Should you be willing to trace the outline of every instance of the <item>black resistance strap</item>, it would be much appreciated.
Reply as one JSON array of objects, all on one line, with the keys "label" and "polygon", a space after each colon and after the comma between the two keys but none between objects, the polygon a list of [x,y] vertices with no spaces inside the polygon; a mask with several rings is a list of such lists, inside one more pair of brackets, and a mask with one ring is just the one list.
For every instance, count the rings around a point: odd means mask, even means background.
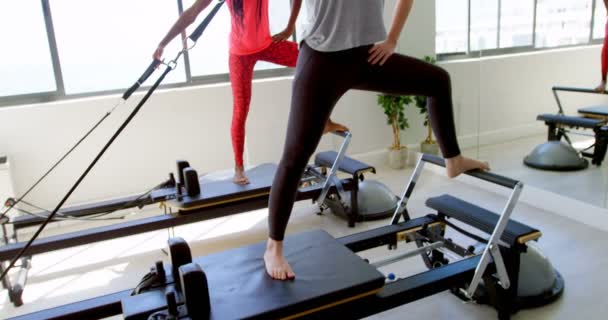
[{"label": "black resistance strap", "polygon": [[[193,47],[180,51],[175,59],[168,63],[165,70],[134,109],[123,123],[109,140],[90,164],[42,224],[27,243],[11,261],[7,267],[5,268],[0,276],[0,281],[5,278],[9,271],[24,254],[44,229],[48,223],[52,220],[63,205],[84,179],[115,140],[132,120],[153,93],[162,82],[169,72],[174,69],[178,60],[184,52],[191,49]],[[199,38],[225,1],[225,0],[219,1],[208,15],[194,31],[189,38],[195,43]],[[144,73],[133,86],[126,91],[123,96],[123,100],[128,99],[154,71],[161,62],[155,59],[148,67]],[[87,135],[95,128],[94,127]]]}]

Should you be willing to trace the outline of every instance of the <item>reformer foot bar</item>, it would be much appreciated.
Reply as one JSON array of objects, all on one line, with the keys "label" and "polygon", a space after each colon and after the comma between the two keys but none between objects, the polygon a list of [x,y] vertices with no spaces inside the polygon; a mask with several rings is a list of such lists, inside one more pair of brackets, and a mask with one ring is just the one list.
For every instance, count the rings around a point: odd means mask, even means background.
[{"label": "reformer foot bar", "polygon": [[[410,220],[406,210],[397,210],[390,225],[336,239],[321,231],[314,231],[288,236],[285,241],[285,253],[296,273],[296,281],[274,281],[266,275],[261,257],[264,251],[264,242],[192,259],[188,245],[181,239],[170,239],[170,264],[157,263],[131,296],[132,289],[14,318],[19,320],[45,318],[54,319],[75,319],[104,317],[121,314],[127,319],[230,319],[238,318],[255,319],[281,318],[350,319],[365,317],[447,290],[474,301],[480,284],[491,299],[490,304],[497,310],[499,319],[507,319],[518,310],[515,294],[519,269],[519,256],[528,241],[537,240],[541,235],[540,231],[508,219],[523,187],[521,182],[487,172],[473,171],[469,175],[512,189],[512,193],[500,216],[450,196],[431,198],[426,204],[440,208],[437,213]],[[476,253],[444,238],[446,227],[452,225],[447,219],[456,219],[491,235],[484,252]],[[424,261],[435,258],[433,268],[428,271],[388,282],[375,266],[415,255],[421,255]],[[354,253],[382,246],[394,249],[399,242],[431,243],[409,253],[370,264]],[[404,192],[400,206],[405,207],[426,162],[444,166],[443,159],[423,154]],[[446,264],[439,250],[450,250],[463,256],[462,260]]]}]

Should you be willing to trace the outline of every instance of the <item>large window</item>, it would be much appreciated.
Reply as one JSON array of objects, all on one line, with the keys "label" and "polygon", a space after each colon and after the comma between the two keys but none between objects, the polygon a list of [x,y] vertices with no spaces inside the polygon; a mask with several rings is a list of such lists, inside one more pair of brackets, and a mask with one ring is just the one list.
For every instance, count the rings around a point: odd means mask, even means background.
[{"label": "large window", "polygon": [[596,1],[595,6],[594,16],[593,31],[593,39],[599,39],[604,38],[605,32],[606,21],[607,11],[603,2],[604,1]]},{"label": "large window", "polygon": [[593,43],[594,39],[604,38],[604,25],[606,21],[606,11],[603,0],[443,0],[437,0],[437,24],[436,45],[438,54],[469,53],[482,50],[489,54],[507,52],[503,49],[521,51]]},{"label": "large window", "polygon": [[54,91],[56,87],[44,18],[41,2],[37,0],[20,0],[18,1],[0,1],[0,42],[3,46],[0,50],[0,97]]},{"label": "large window", "polygon": [[534,14],[534,0],[500,0],[500,23],[499,30],[500,48],[504,48],[530,46],[533,44]]},{"label": "large window", "polygon": [[437,54],[446,53],[468,52],[468,0],[436,0],[436,50]]},{"label": "large window", "polygon": [[470,28],[471,32],[470,41],[471,41],[470,50],[474,51],[492,49],[497,48],[498,44],[498,19],[497,19],[499,12],[498,8],[499,2],[498,0],[471,0],[470,3],[471,8],[470,11]]},{"label": "large window", "polygon": [[[191,71],[193,77],[198,76],[207,76],[228,73],[228,61],[229,39],[230,27],[231,25],[229,12],[225,6],[218,12],[213,21],[209,25],[193,49],[189,52]],[[212,5],[202,12],[192,26],[188,31],[192,32],[195,27],[199,25],[212,9]],[[192,0],[184,0],[184,11],[196,1]]]},{"label": "large window", "polygon": [[[152,54],[157,44],[179,16],[175,1],[122,0],[84,1],[80,0],[56,0],[50,2],[66,94],[104,91],[129,87],[152,60]],[[178,68],[169,74],[164,83],[185,82],[183,61],[179,61]],[[178,51],[178,41],[174,41],[166,50],[166,56],[172,58],[172,53]]]},{"label": "large window", "polygon": [[592,0],[538,0],[537,11],[536,47],[551,47],[587,43],[589,39],[592,10]]},{"label": "large window", "polygon": [[[177,19],[181,11],[189,8],[196,0],[164,0],[160,1],[138,0],[15,0],[0,2],[0,40],[4,44],[0,53],[0,106],[86,95],[122,91],[133,83],[151,61],[153,53],[158,43]],[[228,66],[228,38],[231,24],[228,9],[224,4],[194,48],[178,61],[178,67],[165,78],[164,84],[176,86],[217,81],[218,76],[227,80]],[[269,0],[269,14],[271,33],[282,31],[289,18],[291,1],[281,0]],[[165,50],[165,60],[173,59],[182,46],[179,35]],[[187,31],[188,36],[218,2],[213,0],[210,6]],[[281,66],[268,63],[257,63],[256,70],[285,69]]]}]

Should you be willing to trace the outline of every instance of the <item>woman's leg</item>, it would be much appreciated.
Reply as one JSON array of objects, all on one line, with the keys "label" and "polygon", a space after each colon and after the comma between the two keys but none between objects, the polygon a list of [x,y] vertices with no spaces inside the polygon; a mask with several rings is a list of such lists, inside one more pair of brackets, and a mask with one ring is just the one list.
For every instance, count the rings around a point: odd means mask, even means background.
[{"label": "woman's leg", "polygon": [[297,43],[290,41],[282,41],[273,43],[267,48],[258,54],[259,60],[265,61],[292,68],[296,67],[296,65],[298,58],[299,52]]},{"label": "woman's leg", "polygon": [[600,84],[596,87],[595,86],[595,91],[602,93],[606,92],[606,80],[608,69],[608,22],[607,20],[605,27],[605,35],[601,53],[601,80]]},{"label": "woman's leg", "polygon": [[269,239],[264,257],[268,274],[275,279],[281,279],[294,278],[294,273],[282,254],[282,243],[285,231],[296,196],[300,178],[310,157],[315,150],[323,133],[324,127],[336,103],[352,84],[353,75],[348,74],[349,66],[335,55],[319,53],[304,45],[300,54],[293,86],[292,99],[285,144],[282,157],[277,169],[271,190],[269,202]]},{"label": "woman's leg", "polygon": [[605,87],[606,81],[606,79],[608,71],[608,20],[606,23],[605,30],[605,34],[601,55],[601,72],[602,72],[601,76],[602,82]]},{"label": "woman's leg", "polygon": [[458,144],[454,122],[454,118],[452,102],[451,82],[449,74],[443,69],[439,67],[414,58],[398,54],[393,54],[384,65],[368,65],[365,80],[357,85],[357,89],[367,90],[399,95],[423,95],[428,97],[428,109],[430,122],[446,162],[448,177],[454,177],[465,171],[479,168],[488,170],[488,165],[482,162],[462,157]]},{"label": "woman's leg", "polygon": [[232,143],[235,163],[235,175],[233,181],[238,184],[246,184],[250,182],[244,174],[243,162],[243,158],[245,135],[245,126],[251,100],[251,86],[253,75],[253,69],[256,61],[254,56],[248,55],[242,56],[230,54],[229,61],[229,68],[233,97],[233,112],[231,130]]}]

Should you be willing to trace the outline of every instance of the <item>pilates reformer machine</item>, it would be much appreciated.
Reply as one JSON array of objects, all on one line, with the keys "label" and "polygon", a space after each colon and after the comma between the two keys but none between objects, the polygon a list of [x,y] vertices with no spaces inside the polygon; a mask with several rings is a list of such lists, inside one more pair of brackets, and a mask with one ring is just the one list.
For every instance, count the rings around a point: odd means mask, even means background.
[{"label": "pilates reformer machine", "polygon": [[[207,316],[219,318],[305,316],[323,316],[327,311],[342,315],[340,307],[367,302],[385,309],[445,290],[447,285],[466,299],[489,303],[497,307],[500,317],[505,318],[521,307],[546,303],[559,296],[564,283],[548,262],[544,261],[550,280],[550,285],[527,285],[537,291],[532,295],[518,295],[522,286],[513,284],[518,274],[522,255],[510,248],[529,249],[533,246],[507,242],[504,238],[511,230],[508,215],[503,214],[500,219],[465,203],[456,202],[465,208],[464,214],[450,205],[434,217],[410,219],[405,206],[425,162],[443,164],[440,159],[424,156],[401,199],[377,188],[394,210],[393,223],[387,227],[336,240],[320,232],[303,235],[304,239],[314,239],[312,248],[296,237],[287,240],[288,250],[298,257],[304,247],[312,254],[330,257],[314,268],[305,267],[306,263],[317,263],[319,259],[303,259],[293,263],[300,278],[294,283],[269,282],[268,278],[258,278],[262,286],[286,290],[297,295],[294,299],[269,299],[271,303],[262,312],[255,306],[264,306],[259,300],[251,304],[255,308],[239,315],[221,313],[221,308],[210,304],[216,301],[214,288],[227,288],[212,282],[221,277],[208,271],[209,289],[193,278],[203,281],[204,274],[198,270],[181,272],[182,268],[195,268],[184,245],[171,245],[172,273],[161,264],[137,287],[135,299],[154,294],[151,288],[180,287],[172,294],[162,294],[162,300],[150,300],[153,309],[163,303],[167,313],[184,312],[186,318],[201,319],[197,306],[205,303],[193,302],[200,293],[196,288],[204,287],[208,301]],[[0,277],[14,305],[20,304],[31,255],[166,228],[266,207],[273,166],[264,164],[249,174],[256,183],[234,192],[224,192],[238,186],[218,183],[201,184],[197,172],[184,161],[178,161],[177,182],[173,177],[141,196],[87,206],[61,210],[64,204],[110,146],[135,116],[169,72],[175,68],[180,56],[194,46],[179,51],[176,58],[168,62],[154,61],[135,84],[121,98],[125,102],[152,74],[161,63],[167,66],[165,70],[55,208],[25,221],[22,225],[40,226],[28,242],[20,242],[6,230],[7,223],[12,221],[6,212],[22,202],[24,197],[87,137],[118,105],[109,112],[39,180],[22,196],[7,203],[8,209],[0,215],[6,245],[0,248]],[[303,178],[303,185],[298,194],[298,200],[311,199],[319,204],[321,211],[327,208],[346,214],[352,227],[356,221],[364,220],[357,195],[364,172],[375,172],[373,168],[343,156],[351,134],[343,133],[345,142],[338,153],[323,153],[314,159],[320,170],[310,166]],[[423,279],[411,282],[412,278],[401,279],[385,285],[384,277],[377,270],[364,267],[368,263],[354,256],[356,252],[384,245],[394,248],[398,241],[415,242],[419,247],[415,254],[421,254],[430,271]],[[46,225],[56,220],[96,216],[130,207],[139,207],[154,203],[163,203],[167,214],[54,236],[37,239]],[[122,299],[131,297],[130,290],[34,314],[33,318],[93,319],[126,312],[131,314],[130,307],[121,305]],[[470,224],[477,220],[483,231],[494,230],[484,253],[476,253],[470,248],[460,248],[446,239],[442,242],[441,226],[451,225],[446,220],[449,215]],[[195,43],[224,1],[220,1],[189,38]],[[466,259],[449,264],[442,252],[446,248],[460,252]],[[528,227],[526,236],[516,233],[520,239],[532,240],[541,235]],[[505,181],[487,173],[470,173],[492,181]],[[318,266],[337,279],[315,275]],[[152,309],[133,312],[136,317],[146,317]],[[19,261],[23,263],[11,279],[9,272]],[[350,174],[353,178],[337,179],[338,170]],[[359,317],[366,313],[343,313],[349,317]],[[395,290],[396,295],[385,297],[386,289]],[[345,278],[338,273],[347,269],[353,269]],[[454,199],[446,198],[435,203],[439,205]],[[240,290],[238,286],[232,286],[230,295]],[[484,217],[494,223],[489,230]],[[303,281],[307,273],[311,276],[310,281]],[[242,254],[253,252],[245,247]],[[514,209],[508,206],[505,213]],[[506,184],[517,190],[516,185]],[[398,222],[402,216],[406,222]],[[437,228],[437,233],[428,233]]]},{"label": "pilates reformer machine", "polygon": [[[323,231],[317,230],[288,236],[285,241],[285,252],[297,275],[295,281],[276,281],[267,276],[261,257],[265,249],[264,242],[193,259],[187,242],[177,237],[169,240],[170,264],[156,263],[135,288],[17,317],[11,320],[48,319],[97,319],[122,314],[125,319],[296,319],[357,319],[388,310],[448,290],[463,300],[491,305],[495,308],[499,319],[508,319],[520,309],[541,306],[554,301],[561,295],[565,282],[546,260],[544,267],[538,263],[530,274],[524,275],[526,256],[538,251],[532,243],[541,237],[541,231],[510,219],[523,187],[521,182],[487,172],[476,171],[468,172],[471,176],[511,189],[511,194],[502,212],[498,214],[447,194],[427,199],[426,205],[437,212],[412,219],[405,208],[426,163],[444,166],[443,159],[423,154],[404,191],[389,225],[336,239]],[[377,269],[419,255],[429,271],[401,278],[385,275]],[[404,243],[416,244],[415,249],[378,261],[369,261],[355,254],[373,248],[385,246],[390,250]],[[484,244],[482,249],[472,246],[465,247],[446,237],[448,228]],[[176,201],[173,205],[198,207],[196,199],[184,199],[180,205]]]},{"label": "pilates reformer machine", "polygon": [[[262,164],[246,171],[252,182],[246,186],[236,185],[231,180],[203,181],[204,177],[199,178],[196,170],[190,167],[187,161],[178,161],[177,165],[179,174],[177,180],[171,178],[160,187],[150,192],[144,197],[136,196],[69,208],[62,211],[63,215],[54,221],[81,220],[92,217],[91,221],[96,221],[98,217],[131,207],[142,207],[156,204],[163,210],[162,214],[112,224],[38,239],[29,247],[27,256],[23,257],[12,276],[3,278],[3,288],[7,289],[10,301],[17,306],[23,303],[21,296],[26,285],[28,272],[32,264],[32,255],[153,231],[159,230],[254,210],[267,207],[271,184],[276,170],[276,164],[270,163]],[[351,178],[337,179],[336,173],[323,166],[309,165],[302,179],[298,194],[298,201],[309,200],[318,205],[321,211],[329,205],[340,207],[353,227],[356,221],[363,221],[362,216],[358,214],[359,179],[363,179],[363,172],[374,169],[354,159],[343,156],[341,166],[336,163],[336,171],[340,170],[346,172],[354,167],[362,169],[356,171],[356,179]],[[25,247],[26,243],[19,240],[18,234],[20,230],[41,224],[46,213],[41,213],[34,215],[20,215],[4,221],[3,245],[0,249],[0,261],[5,262],[9,260]],[[196,199],[196,209],[187,201],[183,199]],[[339,133],[346,137],[345,142],[351,138],[350,133]],[[328,154],[319,152],[317,159]],[[177,204],[172,207],[169,203]]]},{"label": "pilates reformer machine", "polygon": [[[170,71],[174,69],[183,52],[192,49],[193,45],[179,52],[175,59],[165,64],[167,68],[145,95],[131,114],[98,155],[94,161],[53,211],[43,209],[27,202],[24,198],[99,126],[117,108],[128,99],[154,72],[161,62],[153,61],[134,85],[123,94],[119,103],[102,117],[77,143],[19,198],[10,198],[5,201],[5,209],[0,214],[0,225],[2,246],[0,250],[0,267],[2,287],[7,290],[10,301],[16,306],[23,305],[22,297],[33,255],[151,231],[163,229],[267,207],[270,189],[276,168],[276,164],[266,163],[248,170],[252,183],[245,186],[236,185],[228,180],[206,182],[187,161],[177,161],[177,180],[172,172],[168,179],[143,194],[89,204],[63,208],[63,204],[118,135],[141,108]],[[352,137],[351,132],[335,132],[344,139],[338,151],[319,152],[315,157],[314,163],[308,166],[302,178],[297,200],[310,200],[318,204],[320,213],[328,209],[347,220],[352,228],[356,222],[388,217],[397,206],[397,196],[389,195],[388,188],[372,180],[365,181],[364,173],[375,172],[375,168],[345,155]],[[127,216],[105,218],[124,209],[141,208],[155,204],[159,205],[165,210],[161,215],[115,223],[110,225],[57,235],[34,240],[48,223],[70,220],[96,221],[103,220],[121,220]],[[189,37],[195,44],[224,2],[220,1]],[[30,241],[20,241],[18,234],[21,230],[40,226]],[[390,201],[370,206],[373,201],[361,201],[360,194],[368,195],[367,198],[388,197]],[[20,207],[23,203],[43,211],[29,212]],[[9,213],[12,208],[27,213],[19,215]],[[188,199],[196,201],[196,209],[188,205]],[[349,175],[349,178],[338,179],[338,172]],[[166,204],[170,202],[180,204],[174,207]],[[14,266],[16,270],[9,275],[8,271]]]},{"label": "pilates reformer machine", "polygon": [[[604,160],[608,146],[608,106],[604,105],[585,107],[578,109],[579,116],[567,116],[564,111],[558,95],[558,91],[591,94],[603,94],[592,89],[557,86],[553,86],[552,90],[558,109],[558,114],[542,114],[537,116],[537,120],[545,122],[548,128],[548,141],[536,147],[529,155],[524,158],[524,163],[528,166],[536,169],[562,171],[579,170],[588,168],[588,162],[584,157],[590,158],[593,165],[600,166]],[[570,134],[589,135],[595,139],[593,145],[581,151],[575,149],[569,136]],[[592,134],[583,133],[579,129],[592,130]],[[588,151],[593,148],[592,152]]]}]

